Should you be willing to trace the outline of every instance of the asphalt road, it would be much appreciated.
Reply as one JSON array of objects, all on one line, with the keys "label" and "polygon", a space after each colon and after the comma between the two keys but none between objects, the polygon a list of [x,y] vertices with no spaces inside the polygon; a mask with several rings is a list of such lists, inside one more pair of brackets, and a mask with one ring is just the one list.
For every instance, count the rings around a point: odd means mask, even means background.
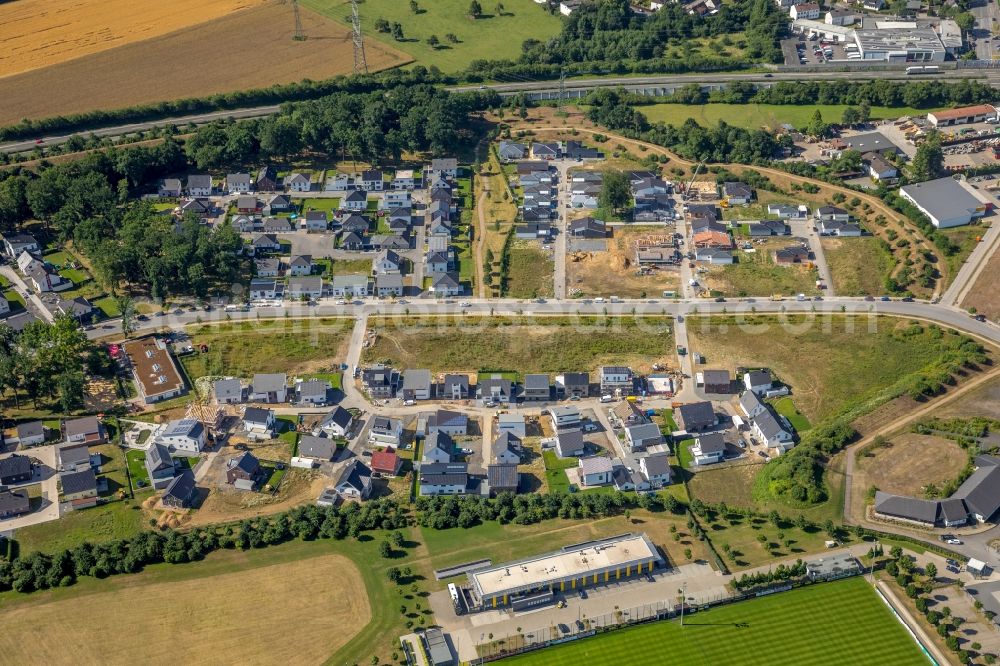
[{"label": "asphalt road", "polygon": [[[830,70],[791,72],[711,74],[680,74],[634,77],[583,78],[566,80],[565,89],[569,97],[579,97],[592,90],[604,87],[621,87],[635,91],[653,91],[662,87],[669,88],[694,83],[706,85],[740,81],[767,83],[783,81],[848,79],[855,81],[879,79],[898,80],[913,80],[901,70],[835,71]],[[115,137],[171,125],[202,124],[224,118],[251,118],[271,115],[279,110],[278,104],[174,117],[151,121],[86,130],[78,133],[82,135],[94,134],[103,137]],[[557,81],[536,81],[532,82],[483,84],[478,86],[459,86],[448,89],[454,92],[465,92],[491,88],[504,95],[524,92],[555,95],[560,91]],[[0,144],[0,152],[13,153],[30,151],[41,145],[57,145],[66,142],[73,134],[44,136],[27,140]],[[935,80],[972,78],[981,79],[1000,88],[1000,71],[964,69],[960,70],[944,70],[935,76]]]}]

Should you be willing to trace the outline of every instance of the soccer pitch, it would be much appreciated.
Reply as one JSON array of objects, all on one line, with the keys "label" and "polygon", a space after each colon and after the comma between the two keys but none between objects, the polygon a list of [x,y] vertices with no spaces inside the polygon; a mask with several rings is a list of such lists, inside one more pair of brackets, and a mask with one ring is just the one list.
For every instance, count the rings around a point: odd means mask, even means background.
[{"label": "soccer pitch", "polygon": [[868,583],[861,576],[843,581],[822,584],[721,607],[686,617],[683,629],[677,620],[643,625],[503,660],[501,664],[561,666],[600,666],[625,663],[631,666],[657,666],[667,663],[689,666],[736,664],[743,666],[778,666],[783,664],[840,666],[844,665],[915,666],[932,663]]}]

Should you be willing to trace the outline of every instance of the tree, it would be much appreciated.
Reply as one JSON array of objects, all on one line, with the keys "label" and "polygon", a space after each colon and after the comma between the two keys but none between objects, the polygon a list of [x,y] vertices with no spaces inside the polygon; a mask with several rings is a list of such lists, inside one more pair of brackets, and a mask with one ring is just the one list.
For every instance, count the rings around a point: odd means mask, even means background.
[{"label": "tree", "polygon": [[393,553],[392,547],[389,541],[382,541],[379,546],[379,553],[382,558],[390,558]]},{"label": "tree", "polygon": [[936,578],[938,572],[935,564],[932,562],[926,565],[925,570],[925,574],[932,580]]},{"label": "tree", "polygon": [[397,22],[393,22],[391,29],[392,38],[396,41],[402,41],[405,39],[403,29],[401,24]]},{"label": "tree", "polygon": [[824,122],[822,114],[820,110],[816,109],[813,114],[811,119],[806,129],[807,133],[808,133],[815,137],[820,138],[827,136],[829,129],[828,124]]},{"label": "tree", "polygon": [[619,215],[630,207],[632,200],[631,184],[628,178],[622,171],[610,170],[605,172],[600,192],[598,198],[599,207]]},{"label": "tree", "polygon": [[871,108],[869,102],[866,100],[862,100],[858,107],[858,123],[866,123],[870,120],[871,112]]},{"label": "tree", "polygon": [[446,33],[445,38],[449,43],[456,44],[460,42],[459,38],[453,33]]},{"label": "tree", "polygon": [[961,12],[953,18],[963,32],[968,33],[972,31],[975,25],[975,18],[970,12]]},{"label": "tree", "polygon": [[386,573],[388,579],[395,584],[399,584],[401,577],[401,573],[398,567],[390,567]]},{"label": "tree", "polygon": [[118,308],[121,313],[121,330],[124,337],[128,339],[137,328],[136,317],[136,309],[133,301],[127,294],[114,298]]},{"label": "tree", "polygon": [[472,0],[469,6],[468,15],[475,19],[481,18],[482,12],[482,7],[478,0]]},{"label": "tree", "polygon": [[928,180],[935,177],[941,170],[943,166],[943,151],[941,147],[941,138],[939,133],[935,130],[928,133],[923,143],[918,147],[913,159],[910,170],[914,180],[921,181]]},{"label": "tree", "polygon": [[434,33],[428,37],[426,41],[428,45],[435,49],[437,49],[440,44],[438,37]]},{"label": "tree", "polygon": [[389,33],[391,29],[390,23],[385,19],[381,17],[375,20],[374,26],[377,32],[382,33]]},{"label": "tree", "polygon": [[858,110],[853,107],[847,107],[842,114],[842,124],[850,126],[857,124],[859,121],[860,115]]},{"label": "tree", "polygon": [[505,16],[505,8],[502,2],[498,2],[495,7],[495,12],[497,16]]},{"label": "tree", "polygon": [[418,2],[415,0],[410,0],[409,5],[410,10],[413,14],[417,14],[421,11]]}]

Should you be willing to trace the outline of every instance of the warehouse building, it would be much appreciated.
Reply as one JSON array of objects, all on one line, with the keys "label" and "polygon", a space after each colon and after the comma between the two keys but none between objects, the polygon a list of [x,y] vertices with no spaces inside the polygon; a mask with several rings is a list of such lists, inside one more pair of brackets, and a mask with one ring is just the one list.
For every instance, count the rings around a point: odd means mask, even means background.
[{"label": "warehouse building", "polygon": [[483,610],[510,606],[516,611],[551,603],[556,592],[596,586],[648,573],[665,565],[665,561],[646,535],[633,533],[567,546],[556,552],[469,573],[469,604],[471,610]]},{"label": "warehouse building", "polygon": [[936,228],[943,229],[969,224],[973,218],[981,217],[992,209],[992,205],[984,200],[968,185],[951,177],[944,178],[908,185],[901,188],[899,192],[902,197],[912,203],[927,216]]},{"label": "warehouse building", "polygon": [[989,104],[976,105],[927,113],[927,119],[934,127],[946,127],[995,120],[997,116],[997,109]]},{"label": "warehouse building", "polygon": [[938,34],[932,28],[900,29],[867,29],[854,31],[854,40],[863,59],[892,62],[944,62],[946,53],[946,49]]}]

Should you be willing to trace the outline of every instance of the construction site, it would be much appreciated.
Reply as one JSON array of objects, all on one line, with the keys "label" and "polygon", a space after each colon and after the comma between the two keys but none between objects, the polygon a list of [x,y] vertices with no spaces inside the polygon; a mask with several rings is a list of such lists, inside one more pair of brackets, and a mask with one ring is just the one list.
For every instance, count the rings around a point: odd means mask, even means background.
[{"label": "construction site", "polygon": [[576,251],[569,254],[567,262],[567,279],[570,296],[595,296],[602,297],[617,296],[625,298],[661,297],[664,292],[677,291],[680,281],[678,269],[680,258],[673,233],[665,233],[662,226],[631,226],[622,225],[612,227],[612,237],[607,240],[607,249],[603,251]]}]

